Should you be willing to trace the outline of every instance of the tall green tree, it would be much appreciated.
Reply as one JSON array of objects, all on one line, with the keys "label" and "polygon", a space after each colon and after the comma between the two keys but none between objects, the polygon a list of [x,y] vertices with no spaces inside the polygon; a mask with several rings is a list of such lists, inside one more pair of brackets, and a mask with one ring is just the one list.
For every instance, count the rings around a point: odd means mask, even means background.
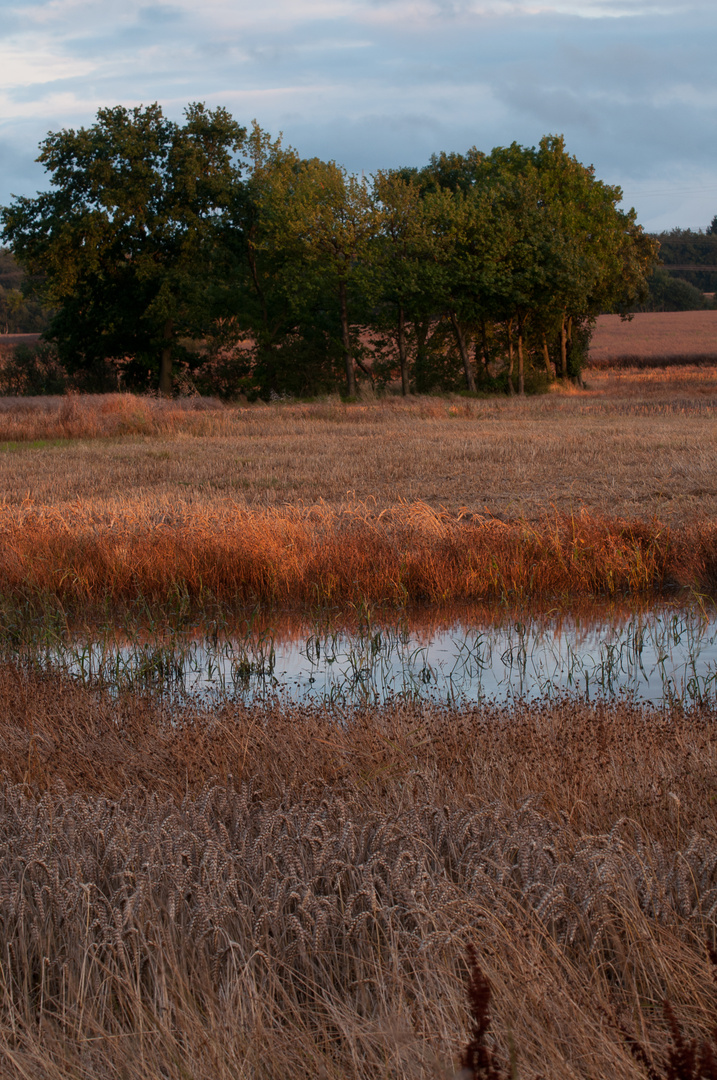
[{"label": "tall green tree", "polygon": [[121,106],[99,110],[94,126],[51,133],[42,143],[39,160],[50,174],[51,190],[31,198],[19,198],[0,212],[4,238],[27,273],[43,276],[43,300],[56,311],[46,336],[57,343],[60,358],[68,369],[86,374],[86,383],[100,385],[106,360],[131,356],[130,372],[136,375],[153,370],[160,393],[171,394],[173,360],[182,353],[181,340],[202,337],[221,309],[225,291],[227,223],[237,203],[237,189],[241,182],[240,154],[247,132],[223,109],[210,110],[200,103],[188,106],[183,125],[170,121],[157,104],[129,110]]},{"label": "tall green tree", "polygon": [[294,151],[288,151],[260,177],[262,187],[259,198],[262,244],[265,251],[283,250],[292,257],[295,270],[293,285],[297,300],[310,289],[326,289],[338,305],[339,328],[347,394],[352,397],[356,392],[356,362],[361,366],[360,353],[353,331],[349,297],[360,267],[367,258],[371,242],[376,233],[378,218],[369,187],[365,179],[349,174],[334,162],[315,159],[302,160]]},{"label": "tall green tree", "polygon": [[378,171],[373,178],[373,197],[377,208],[376,235],[365,259],[363,280],[375,318],[385,310],[398,357],[402,394],[408,395],[411,383],[411,364],[409,354],[409,338],[424,345],[428,326],[435,317],[436,305],[443,289],[445,252],[449,239],[441,224],[445,219],[450,198],[444,191],[424,191],[416,174],[406,170]]}]

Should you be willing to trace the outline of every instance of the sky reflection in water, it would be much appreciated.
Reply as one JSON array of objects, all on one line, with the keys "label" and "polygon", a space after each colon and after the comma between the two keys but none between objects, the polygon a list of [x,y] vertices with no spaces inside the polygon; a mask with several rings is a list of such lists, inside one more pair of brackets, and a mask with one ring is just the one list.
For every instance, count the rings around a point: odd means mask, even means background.
[{"label": "sky reflection in water", "polygon": [[71,643],[46,658],[83,681],[159,689],[169,693],[237,698],[248,702],[275,696],[287,701],[334,702],[349,705],[384,702],[399,697],[439,701],[447,704],[546,698],[569,693],[592,699],[625,695],[658,705],[679,701],[688,706],[717,700],[717,615],[713,607],[682,609],[666,608],[625,616],[548,615],[428,626],[409,619],[402,623],[364,622],[360,630],[311,629],[306,625],[226,637],[119,643]]}]

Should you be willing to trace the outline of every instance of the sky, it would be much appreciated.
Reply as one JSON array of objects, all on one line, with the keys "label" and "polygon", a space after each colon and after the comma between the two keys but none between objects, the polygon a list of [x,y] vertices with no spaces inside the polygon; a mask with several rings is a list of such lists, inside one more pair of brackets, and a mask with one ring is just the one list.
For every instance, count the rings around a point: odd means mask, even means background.
[{"label": "sky", "polygon": [[189,101],[225,106],[243,125],[254,120],[305,155],[333,159],[357,172],[425,163],[432,153],[511,144],[535,145],[544,134],[564,134],[568,151],[595,168],[598,178],[623,187],[625,207],[635,206],[641,223],[651,230],[707,227],[717,212],[717,3],[713,0],[241,0],[176,0],[167,4],[127,0],[0,0],[0,205],[47,188],[47,175],[35,161],[40,140],[50,131],[91,125],[99,107],[158,103],[177,121]]}]

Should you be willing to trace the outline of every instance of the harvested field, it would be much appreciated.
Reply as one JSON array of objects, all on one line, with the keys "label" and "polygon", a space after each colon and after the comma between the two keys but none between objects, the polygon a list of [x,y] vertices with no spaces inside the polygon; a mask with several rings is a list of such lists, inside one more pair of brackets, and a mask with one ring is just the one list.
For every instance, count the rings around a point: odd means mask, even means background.
[{"label": "harvested field", "polygon": [[717,514],[717,369],[688,368],[661,372],[602,372],[588,375],[589,387],[520,401],[507,399],[418,398],[404,402],[395,398],[346,406],[337,399],[314,403],[225,407],[207,401],[165,402],[128,395],[99,398],[32,399],[0,401],[0,505],[82,509],[117,518],[190,512],[230,512],[235,508],[310,507],[324,502],[337,509],[364,504],[379,513],[402,502],[511,519],[539,520],[554,512],[571,514],[585,508],[592,514],[679,524]]},{"label": "harvested field", "polygon": [[717,360],[717,310],[702,311],[637,313],[629,322],[616,315],[599,316],[590,348],[590,365],[595,368],[656,367],[686,364],[703,364],[714,365]]},{"label": "harvested field", "polygon": [[0,918],[6,950],[0,987],[0,1058],[3,1076],[154,1079],[181,1062],[188,1075],[218,1077],[447,1077],[467,1036],[465,947],[471,941],[494,989],[493,1014],[498,1053],[505,1063],[514,1047],[520,1077],[639,1079],[647,1074],[631,1055],[617,1025],[637,1035],[652,1055],[663,1055],[668,1041],[660,1004],[667,995],[687,1035],[709,1033],[717,996],[703,942],[715,934],[715,715],[657,713],[628,706],[596,707],[569,701],[546,708],[440,710],[399,706],[343,718],[329,710],[225,710],[167,715],[149,700],[118,699],[4,665],[0,670],[0,760],[8,782],[0,798]]}]

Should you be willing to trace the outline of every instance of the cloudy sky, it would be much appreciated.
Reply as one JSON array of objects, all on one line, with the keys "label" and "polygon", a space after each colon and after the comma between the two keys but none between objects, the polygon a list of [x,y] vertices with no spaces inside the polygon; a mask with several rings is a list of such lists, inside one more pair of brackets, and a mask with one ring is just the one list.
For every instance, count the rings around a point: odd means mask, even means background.
[{"label": "cloudy sky", "polygon": [[306,155],[335,159],[355,171],[425,162],[432,152],[519,143],[533,145],[545,133],[564,133],[569,151],[596,168],[598,177],[620,185],[647,228],[705,227],[717,212],[717,4],[712,0],[294,0],[180,0],[165,4],[123,0],[0,0],[0,205],[14,194],[31,194],[45,186],[45,173],[34,161],[38,143],[48,130],[91,124],[98,106],[158,102],[177,120],[189,100],[225,106],[244,124],[254,119]]}]

